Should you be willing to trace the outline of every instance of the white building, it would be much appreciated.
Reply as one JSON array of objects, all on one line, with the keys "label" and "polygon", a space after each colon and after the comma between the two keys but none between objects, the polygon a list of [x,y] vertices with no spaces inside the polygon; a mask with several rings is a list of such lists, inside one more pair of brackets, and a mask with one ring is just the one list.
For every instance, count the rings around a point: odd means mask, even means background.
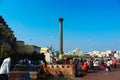
[{"label": "white building", "polygon": [[118,52],[114,53],[114,56],[116,59],[120,59],[120,51],[116,51]]}]

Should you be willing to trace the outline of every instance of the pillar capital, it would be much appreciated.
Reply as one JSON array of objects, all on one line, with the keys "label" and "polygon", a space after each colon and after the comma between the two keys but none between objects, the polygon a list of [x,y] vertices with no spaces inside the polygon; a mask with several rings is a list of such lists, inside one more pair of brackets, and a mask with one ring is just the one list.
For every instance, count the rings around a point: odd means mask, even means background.
[{"label": "pillar capital", "polygon": [[60,16],[59,21],[62,21],[65,20],[61,17]]}]

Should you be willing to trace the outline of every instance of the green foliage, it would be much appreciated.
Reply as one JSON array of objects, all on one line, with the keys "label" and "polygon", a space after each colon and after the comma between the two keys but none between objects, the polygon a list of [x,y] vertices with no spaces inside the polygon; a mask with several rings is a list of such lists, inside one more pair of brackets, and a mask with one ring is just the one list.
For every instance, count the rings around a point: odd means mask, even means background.
[{"label": "green foliage", "polygon": [[80,56],[76,55],[63,55],[63,58],[69,58],[67,57],[72,58],[78,58]]},{"label": "green foliage", "polygon": [[60,52],[60,51],[55,51],[56,56],[58,59]]},{"label": "green foliage", "polygon": [[15,41],[16,37],[15,39],[13,32],[8,26],[2,17],[1,15],[0,18],[0,58],[10,57],[10,56],[14,54],[15,50]]}]

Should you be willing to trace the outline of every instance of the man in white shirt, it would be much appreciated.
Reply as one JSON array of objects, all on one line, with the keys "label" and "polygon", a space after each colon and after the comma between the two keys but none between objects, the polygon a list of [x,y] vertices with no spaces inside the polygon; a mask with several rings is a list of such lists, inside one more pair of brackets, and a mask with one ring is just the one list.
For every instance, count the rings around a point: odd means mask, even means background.
[{"label": "man in white shirt", "polygon": [[11,59],[9,58],[5,58],[0,68],[0,80],[8,80],[8,74],[10,69]]}]

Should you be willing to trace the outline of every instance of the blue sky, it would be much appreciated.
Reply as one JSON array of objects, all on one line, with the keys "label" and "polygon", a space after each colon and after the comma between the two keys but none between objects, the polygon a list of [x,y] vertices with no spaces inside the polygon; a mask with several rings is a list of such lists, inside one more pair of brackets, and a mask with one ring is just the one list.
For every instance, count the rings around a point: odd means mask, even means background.
[{"label": "blue sky", "polygon": [[63,31],[64,37],[63,41],[64,45],[64,51],[67,51],[72,50],[77,48],[83,51],[87,51],[100,50],[102,51],[107,50],[120,50],[120,35],[119,37],[120,31],[120,1],[118,0],[11,0],[0,0],[0,15],[2,15],[9,26],[14,32],[14,33],[17,38],[17,40],[21,40],[25,41],[26,44],[33,44],[41,47],[52,46],[55,50],[59,50],[59,23],[58,19],[59,17],[63,17],[64,18],[63,25]]}]

